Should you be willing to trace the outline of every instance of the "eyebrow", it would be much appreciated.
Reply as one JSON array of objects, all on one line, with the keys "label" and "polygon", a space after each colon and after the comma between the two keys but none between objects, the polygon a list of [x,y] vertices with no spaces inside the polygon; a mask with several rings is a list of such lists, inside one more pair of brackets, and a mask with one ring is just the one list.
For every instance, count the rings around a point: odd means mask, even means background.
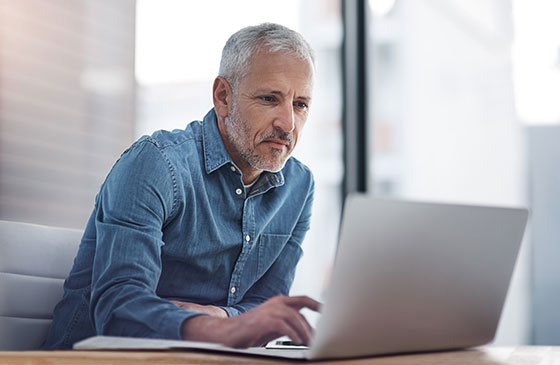
[{"label": "eyebrow", "polygon": [[[277,95],[284,96],[284,94],[282,91],[276,90],[272,90],[272,91],[265,89],[261,89],[256,91],[256,94],[261,94],[261,93]],[[295,99],[296,100],[304,101],[310,103],[311,101],[311,97],[309,96],[296,96]]]}]

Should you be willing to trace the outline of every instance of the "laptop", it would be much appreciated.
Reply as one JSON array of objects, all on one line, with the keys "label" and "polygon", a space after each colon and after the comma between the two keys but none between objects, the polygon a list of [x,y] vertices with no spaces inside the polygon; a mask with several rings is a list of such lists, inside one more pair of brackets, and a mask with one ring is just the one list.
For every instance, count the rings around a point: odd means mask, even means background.
[{"label": "laptop", "polygon": [[308,360],[362,357],[377,355],[458,349],[487,344],[493,340],[496,331],[527,221],[528,211],[522,208],[514,208],[418,202],[377,198],[367,195],[356,194],[348,197],[345,204],[337,254],[322,310],[309,348],[261,348],[235,349],[220,345],[198,342],[109,337],[98,336],[76,343],[73,349],[151,349],[215,351]]}]

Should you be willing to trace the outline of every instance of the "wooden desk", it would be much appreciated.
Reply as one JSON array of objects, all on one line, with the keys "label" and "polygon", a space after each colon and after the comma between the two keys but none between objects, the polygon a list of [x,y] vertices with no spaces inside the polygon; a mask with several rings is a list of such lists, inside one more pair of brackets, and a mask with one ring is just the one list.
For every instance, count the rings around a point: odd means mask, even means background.
[{"label": "wooden desk", "polygon": [[[192,352],[139,351],[52,351],[4,352],[0,351],[0,364],[18,365],[23,364],[28,365],[39,364],[43,365],[58,364],[136,364],[140,365],[177,364],[280,364],[292,363],[305,364],[305,362],[293,362],[257,357],[236,356],[210,353]],[[379,357],[341,361],[321,362],[314,362],[313,364],[385,365],[521,365],[553,365],[560,364],[560,347],[526,346],[528,347],[483,347],[469,350],[421,354]]]}]

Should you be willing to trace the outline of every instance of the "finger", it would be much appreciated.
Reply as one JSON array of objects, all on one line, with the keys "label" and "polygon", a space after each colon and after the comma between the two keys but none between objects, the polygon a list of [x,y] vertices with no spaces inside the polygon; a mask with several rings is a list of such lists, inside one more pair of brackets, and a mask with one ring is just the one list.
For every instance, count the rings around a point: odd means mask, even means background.
[{"label": "finger", "polygon": [[282,334],[281,336],[287,336],[295,343],[304,343],[304,339],[301,335],[299,330],[294,326],[290,323],[289,319],[284,319],[286,320],[280,321],[281,325],[279,328]]},{"label": "finger", "polygon": [[265,345],[269,342],[283,336],[287,336],[281,331],[277,331],[279,332],[265,332],[259,337],[254,339],[249,346],[249,347],[253,346],[257,346],[260,347]]},{"label": "finger", "polygon": [[310,324],[307,320],[307,318],[300,313],[298,313],[298,318],[304,327],[308,338],[309,338],[309,341],[313,335],[314,331],[313,327]]},{"label": "finger", "polygon": [[290,326],[292,328],[296,331],[298,336],[301,340],[299,342],[294,339],[291,339],[295,342],[301,344],[307,344],[310,342],[313,332],[312,328],[307,321],[303,315],[296,311],[293,312],[296,312],[286,318],[286,319]]},{"label": "finger", "polygon": [[278,296],[234,319],[240,322],[234,335],[230,337],[227,342],[235,347],[245,347],[257,345],[270,341],[281,336],[287,336],[296,343],[308,344],[311,338],[313,331],[306,319],[298,311],[304,307],[317,308],[319,303],[308,297],[286,297]]},{"label": "finger", "polygon": [[235,336],[229,338],[227,345],[232,347],[241,348],[245,348],[255,346],[260,346],[280,337],[285,336],[289,337],[293,341],[299,343],[301,340],[297,332],[288,322],[285,318],[276,318],[268,320],[268,322],[256,330],[253,330],[249,332],[241,331],[236,332]]},{"label": "finger", "polygon": [[309,297],[305,296],[294,296],[292,297],[285,297],[285,300],[284,298],[286,304],[293,308],[300,309],[305,307],[310,309],[314,311],[319,311],[321,306],[321,303]]}]

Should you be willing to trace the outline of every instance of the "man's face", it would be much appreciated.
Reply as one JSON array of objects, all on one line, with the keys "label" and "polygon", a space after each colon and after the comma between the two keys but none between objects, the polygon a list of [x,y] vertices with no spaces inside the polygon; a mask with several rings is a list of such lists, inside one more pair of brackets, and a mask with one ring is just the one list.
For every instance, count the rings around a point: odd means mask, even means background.
[{"label": "man's face", "polygon": [[232,103],[229,114],[225,119],[226,147],[235,163],[245,172],[259,173],[264,170],[275,172],[281,170],[297,143],[299,134],[307,118],[310,104],[313,84],[313,69],[309,61],[297,58],[293,55],[281,53],[258,53],[253,56],[249,74],[239,81],[237,88],[233,90]]}]

